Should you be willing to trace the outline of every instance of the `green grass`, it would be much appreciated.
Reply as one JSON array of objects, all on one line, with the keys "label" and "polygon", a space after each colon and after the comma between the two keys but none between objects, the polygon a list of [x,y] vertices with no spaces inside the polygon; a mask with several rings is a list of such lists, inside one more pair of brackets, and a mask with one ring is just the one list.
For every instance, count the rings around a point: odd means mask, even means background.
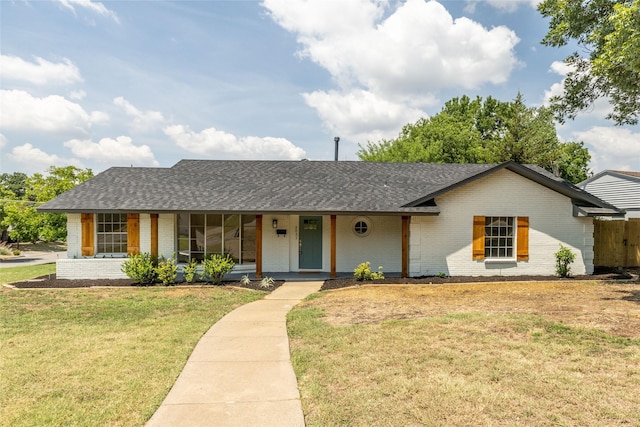
[{"label": "green grass", "polygon": [[288,322],[294,368],[298,379],[307,426],[347,426],[546,425],[640,425],[640,341],[624,338],[587,328],[575,328],[553,322],[540,316],[473,313],[438,316],[412,320],[394,320],[375,324],[334,327],[323,321],[323,312],[316,307],[294,309],[289,315]]},{"label": "green grass", "polygon": [[48,264],[44,264],[32,266],[24,266],[5,268],[0,268],[0,285],[8,283],[30,279],[50,274],[55,274],[56,270],[55,263],[50,263]]},{"label": "green grass", "polygon": [[263,297],[264,292],[209,287],[205,288],[163,288],[42,290],[0,290],[0,348],[0,426],[90,426],[103,425],[124,426],[143,425],[158,407],[172,386],[196,343],[211,325],[235,307]]}]

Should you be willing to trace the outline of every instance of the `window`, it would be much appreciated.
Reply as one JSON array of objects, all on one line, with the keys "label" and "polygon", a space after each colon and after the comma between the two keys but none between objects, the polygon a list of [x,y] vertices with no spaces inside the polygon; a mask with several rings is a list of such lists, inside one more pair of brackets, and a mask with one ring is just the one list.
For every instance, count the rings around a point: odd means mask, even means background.
[{"label": "window", "polygon": [[208,214],[178,214],[177,234],[178,262],[187,262],[191,259],[202,260],[214,254],[228,254],[238,264],[255,263],[256,243],[256,215],[230,215]]},{"label": "window", "polygon": [[529,245],[529,217],[490,216],[473,216],[473,230],[472,259],[476,260],[495,259],[499,259],[523,261],[527,261],[529,257],[528,249]]},{"label": "window", "polygon": [[484,254],[485,258],[513,258],[514,254],[514,217],[485,217],[485,233]]},{"label": "window", "polygon": [[127,254],[127,214],[115,213],[97,213],[97,252],[105,254]]},{"label": "window", "polygon": [[372,223],[369,218],[361,217],[357,217],[352,223],[352,229],[355,235],[359,237],[365,237],[369,235],[372,230]]}]

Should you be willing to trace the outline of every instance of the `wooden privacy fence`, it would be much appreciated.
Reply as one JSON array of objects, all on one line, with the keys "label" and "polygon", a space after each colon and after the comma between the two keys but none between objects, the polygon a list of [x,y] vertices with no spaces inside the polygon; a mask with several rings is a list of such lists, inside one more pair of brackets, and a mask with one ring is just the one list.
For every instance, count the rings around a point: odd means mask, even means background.
[{"label": "wooden privacy fence", "polygon": [[597,267],[640,267],[640,218],[633,218],[626,220],[594,220],[594,265]]}]

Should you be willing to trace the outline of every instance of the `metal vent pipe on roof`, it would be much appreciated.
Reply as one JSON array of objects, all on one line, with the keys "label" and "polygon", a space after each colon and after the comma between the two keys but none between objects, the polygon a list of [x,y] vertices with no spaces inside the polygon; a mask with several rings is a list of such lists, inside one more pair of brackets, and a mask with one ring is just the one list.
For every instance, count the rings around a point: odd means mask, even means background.
[{"label": "metal vent pipe on roof", "polygon": [[337,161],[338,161],[338,155],[339,145],[340,137],[336,136],[335,138],[334,136],[335,148],[335,156],[334,160]]}]

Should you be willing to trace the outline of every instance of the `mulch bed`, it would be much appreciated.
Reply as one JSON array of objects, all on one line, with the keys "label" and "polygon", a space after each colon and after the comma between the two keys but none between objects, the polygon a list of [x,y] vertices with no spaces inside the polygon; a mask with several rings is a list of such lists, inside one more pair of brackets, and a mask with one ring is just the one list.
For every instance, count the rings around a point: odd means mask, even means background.
[{"label": "mulch bed", "polygon": [[568,281],[587,280],[609,281],[630,280],[634,279],[637,283],[640,269],[628,269],[623,271],[609,270],[596,270],[593,275],[578,275],[567,278],[561,278],[554,276],[453,276],[449,277],[431,276],[408,278],[387,278],[379,280],[365,281],[358,281],[352,278],[331,279],[324,282],[321,290],[339,289],[351,286],[356,286],[366,284],[431,284],[464,283],[494,282],[538,281],[560,281],[564,280]]},{"label": "mulch bed", "polygon": [[[326,280],[320,290],[328,290],[368,284],[436,284],[457,283],[535,281],[564,280],[568,281],[585,280],[611,281],[632,280],[639,283],[638,278],[640,269],[627,269],[623,271],[613,270],[598,270],[592,275],[580,275],[561,279],[555,276],[453,276],[449,277],[431,276],[408,278],[388,278],[364,282],[349,278],[334,279]],[[99,287],[140,287],[149,285],[139,285],[128,279],[105,279],[83,280],[56,279],[54,274],[26,281],[13,283],[10,285],[20,289],[33,288],[76,288]],[[225,281],[221,286],[242,288],[266,291],[272,291],[282,285],[285,281],[275,281],[273,286],[269,289],[261,288],[259,280],[254,280],[246,285],[238,281]],[[189,283],[181,282],[171,286],[199,286],[210,287],[217,286],[210,283],[202,282]],[[157,282],[154,286],[164,286]]]},{"label": "mulch bed", "polygon": [[[104,279],[82,280],[56,279],[55,273],[51,275],[43,276],[26,281],[11,283],[10,285],[16,288],[23,289],[35,288],[39,289],[54,288],[78,288],[101,287],[128,287],[165,286],[160,283],[152,285],[142,285],[135,283],[129,279]],[[255,280],[246,285],[238,281],[225,281],[220,285],[213,285],[212,283],[202,282],[186,283],[188,282],[175,283],[172,287],[196,286],[209,287],[221,286],[226,287],[238,287],[248,289],[267,291],[272,291],[282,285],[285,281],[274,281],[273,286],[268,289],[260,287],[260,280]]]}]

